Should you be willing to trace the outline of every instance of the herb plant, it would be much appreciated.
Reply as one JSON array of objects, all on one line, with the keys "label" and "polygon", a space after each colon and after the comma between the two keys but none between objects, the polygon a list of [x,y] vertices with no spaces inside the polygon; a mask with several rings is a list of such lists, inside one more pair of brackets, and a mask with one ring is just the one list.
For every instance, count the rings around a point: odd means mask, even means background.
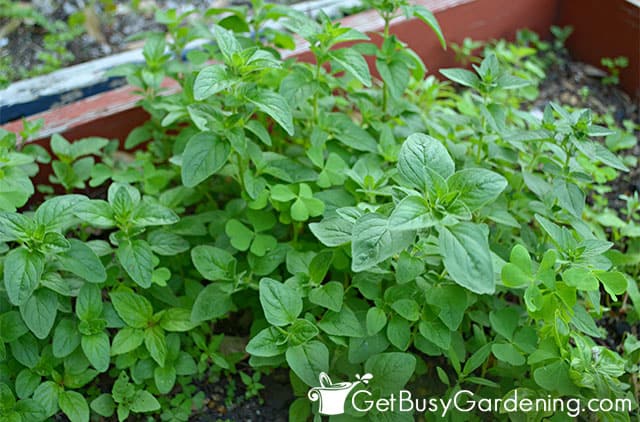
[{"label": "herb plant", "polygon": [[[135,414],[185,421],[202,400],[190,384],[239,372],[248,399],[269,388],[261,374],[287,367],[297,398],[290,407],[291,421],[320,417],[305,393],[323,371],[343,380],[367,373],[374,374],[367,387],[376,399],[408,386],[433,397],[472,388],[480,397],[501,398],[517,392],[528,397],[629,398],[637,415],[638,338],[629,331],[615,348],[602,346],[608,332],[595,322],[615,311],[624,312],[631,323],[640,320],[638,196],[624,196],[625,210],[603,221],[605,183],[634,164],[616,154],[636,144],[601,116],[551,103],[539,118],[520,107],[532,97],[543,73],[543,62],[527,66],[534,53],[522,45],[494,44],[468,69],[442,69],[439,73],[460,87],[425,76],[425,64],[392,33],[391,21],[400,13],[423,20],[445,45],[441,29],[430,11],[399,0],[371,1],[385,22],[379,46],[369,42],[369,36],[320,16],[317,21],[289,9],[254,0],[252,18],[246,8],[210,9],[202,25],[184,26],[176,12],[160,16],[168,25],[169,37],[150,37],[144,49],[146,63],[119,69],[138,90],[151,119],[128,136],[125,149],[145,147],[145,151],[117,152],[106,139],[92,138],[70,143],[57,135],[50,141],[54,156],[51,184],[67,193],[25,206],[33,190],[0,189],[3,276],[0,303],[0,420],[43,420],[61,411],[73,422],[89,421],[91,414],[125,420]],[[17,148],[14,134],[2,133],[3,186],[31,186],[39,151]],[[278,48],[291,46],[291,31],[308,42],[314,63],[284,60]],[[410,414],[386,414],[371,410],[368,420],[412,420]],[[176,80],[183,90],[163,96],[162,79]],[[596,414],[599,420],[632,420],[628,412]],[[186,44],[197,37],[210,41],[180,57]],[[379,77],[372,75],[364,57],[371,57]],[[89,186],[96,194],[91,198],[78,193]],[[451,421],[471,415],[451,412]],[[347,419],[365,416],[349,409]],[[276,20],[289,32],[273,29]],[[536,421],[553,415],[531,415]],[[235,368],[248,362],[250,371]]]}]

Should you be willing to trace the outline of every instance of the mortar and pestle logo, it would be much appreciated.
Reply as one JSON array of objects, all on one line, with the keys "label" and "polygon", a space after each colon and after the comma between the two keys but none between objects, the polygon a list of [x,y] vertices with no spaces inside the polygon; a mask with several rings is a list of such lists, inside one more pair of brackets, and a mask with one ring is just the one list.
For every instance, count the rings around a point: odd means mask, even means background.
[{"label": "mortar and pestle logo", "polygon": [[359,384],[368,384],[369,380],[373,378],[373,374],[356,375],[357,382],[342,382],[334,384],[326,373],[322,372],[319,376],[320,387],[315,387],[309,390],[308,397],[312,402],[319,401],[319,413],[325,415],[339,415],[344,413],[344,404],[350,392]]}]

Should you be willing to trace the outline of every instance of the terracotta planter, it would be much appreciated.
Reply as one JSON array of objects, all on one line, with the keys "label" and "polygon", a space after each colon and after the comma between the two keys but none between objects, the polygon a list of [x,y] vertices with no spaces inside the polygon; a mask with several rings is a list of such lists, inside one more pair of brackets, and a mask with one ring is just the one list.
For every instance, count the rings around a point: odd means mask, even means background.
[{"label": "terracotta planter", "polygon": [[[461,43],[465,37],[481,40],[512,38],[518,29],[527,28],[544,34],[552,24],[571,24],[577,29],[568,46],[574,49],[576,56],[595,64],[604,56],[627,55],[631,63],[621,76],[624,86],[632,92],[639,92],[638,53],[640,8],[631,3],[638,0],[613,0],[605,2],[601,0],[519,0],[507,3],[503,0],[416,0],[434,12],[439,21],[448,42]],[[131,130],[145,121],[149,116],[135,104],[139,97],[133,96],[131,87],[122,87],[59,108],[35,115],[28,119],[44,118],[45,124],[40,142],[45,141],[54,133],[59,133],[71,140],[91,135],[124,140]],[[438,68],[456,66],[453,52],[442,50],[434,34],[419,20],[398,18],[393,22],[391,30],[416,51],[425,62],[431,73],[435,73]],[[383,22],[374,11],[368,11],[342,19],[343,24],[368,33],[382,31]],[[307,61],[314,59],[304,41],[300,42],[295,50],[286,54]],[[590,32],[585,29],[596,27],[594,18],[609,22],[608,31],[596,31]],[[3,125],[5,129],[18,132],[23,125],[20,120]],[[172,89],[177,89],[176,82],[166,80],[165,85]],[[374,34],[373,41],[380,41]]]}]

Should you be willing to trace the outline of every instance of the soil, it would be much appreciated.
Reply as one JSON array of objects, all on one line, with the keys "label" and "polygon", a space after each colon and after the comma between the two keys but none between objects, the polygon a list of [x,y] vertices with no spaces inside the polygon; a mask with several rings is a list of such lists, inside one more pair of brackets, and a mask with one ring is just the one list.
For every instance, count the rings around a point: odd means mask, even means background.
[{"label": "soil", "polygon": [[[263,421],[278,422],[288,422],[289,406],[294,399],[293,393],[289,381],[288,370],[281,369],[275,371],[271,374],[264,376],[260,382],[266,387],[262,391],[260,397],[253,397],[245,399],[246,388],[238,376],[229,379],[225,378],[214,384],[203,384],[198,386],[206,395],[204,409],[191,416],[191,420],[195,422],[226,421],[241,422],[259,422]],[[228,406],[225,402],[230,385],[232,379],[236,389],[234,399],[235,403]],[[250,367],[246,371],[250,374]]]},{"label": "soil", "polygon": [[[623,121],[628,119],[640,125],[639,103],[632,100],[630,96],[623,91],[616,85],[606,85],[602,83],[602,78],[607,75],[601,70],[590,65],[573,60],[567,56],[562,61],[551,66],[547,71],[547,76],[540,86],[540,95],[533,106],[542,109],[550,101],[556,102],[578,108],[588,108],[601,115],[609,113],[613,116],[617,123],[621,126]],[[619,210],[624,206],[624,202],[618,198],[623,194],[630,195],[636,192],[640,192],[640,162],[627,173],[622,173],[616,181],[611,182],[611,191],[607,195],[610,206],[614,209]],[[636,131],[637,143],[633,149],[621,151],[622,154],[636,157],[640,161],[640,131]],[[580,95],[585,86],[588,90],[588,95]]]}]

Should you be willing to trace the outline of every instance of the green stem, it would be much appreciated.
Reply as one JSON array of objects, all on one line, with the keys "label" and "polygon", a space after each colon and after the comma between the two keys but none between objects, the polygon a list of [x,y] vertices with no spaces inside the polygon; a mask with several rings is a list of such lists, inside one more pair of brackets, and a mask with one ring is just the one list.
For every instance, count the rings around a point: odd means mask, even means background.
[{"label": "green stem", "polygon": [[313,109],[314,125],[317,126],[319,122],[318,99],[319,101],[319,88],[321,69],[321,61],[319,56],[317,56],[316,59],[315,77],[315,81],[318,86],[314,92],[313,101]]}]

